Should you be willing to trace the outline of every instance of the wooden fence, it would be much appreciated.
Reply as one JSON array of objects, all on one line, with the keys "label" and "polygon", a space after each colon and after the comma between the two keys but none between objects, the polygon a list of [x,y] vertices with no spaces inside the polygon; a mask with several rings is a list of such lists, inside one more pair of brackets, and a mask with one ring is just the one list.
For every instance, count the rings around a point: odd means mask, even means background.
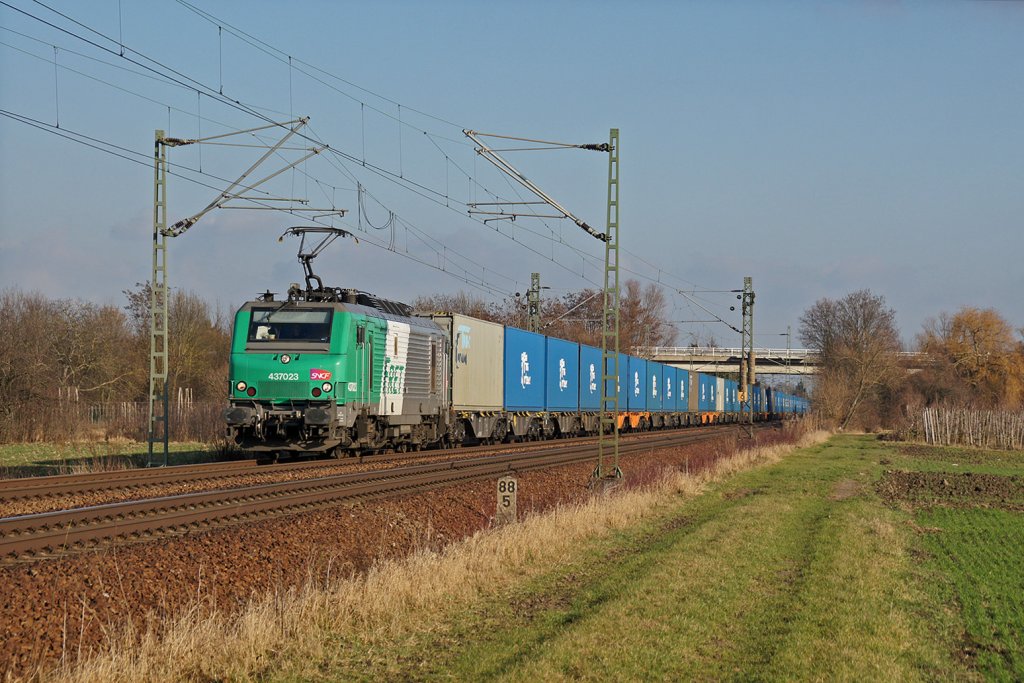
[{"label": "wooden fence", "polygon": [[950,408],[925,408],[922,412],[918,432],[924,436],[926,443],[940,445],[962,445],[993,449],[1024,450],[1024,413]]}]

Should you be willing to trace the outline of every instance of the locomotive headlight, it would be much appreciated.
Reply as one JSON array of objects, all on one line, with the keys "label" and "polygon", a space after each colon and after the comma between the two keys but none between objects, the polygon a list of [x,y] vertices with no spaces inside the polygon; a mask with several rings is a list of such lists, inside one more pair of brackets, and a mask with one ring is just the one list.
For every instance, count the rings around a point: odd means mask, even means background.
[{"label": "locomotive headlight", "polygon": [[311,392],[314,397],[318,397],[320,396],[322,392],[321,392],[320,388],[314,387]]},{"label": "locomotive headlight", "polygon": [[252,397],[256,395],[256,388],[254,387],[249,387],[246,392],[248,396]]},{"label": "locomotive headlight", "polygon": [[331,392],[332,388],[332,384],[329,382],[325,382],[321,387],[324,393],[328,393]]},{"label": "locomotive headlight", "polygon": [[240,381],[236,383],[235,388],[238,392],[244,392],[247,388],[248,385],[244,381]]}]

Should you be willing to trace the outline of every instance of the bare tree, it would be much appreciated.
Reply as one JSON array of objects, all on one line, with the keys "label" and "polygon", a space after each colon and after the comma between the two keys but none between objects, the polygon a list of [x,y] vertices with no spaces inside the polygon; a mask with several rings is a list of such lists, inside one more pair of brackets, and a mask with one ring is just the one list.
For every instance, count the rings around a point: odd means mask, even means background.
[{"label": "bare tree", "polygon": [[674,344],[677,334],[675,329],[667,319],[666,312],[666,300],[662,289],[652,282],[643,288],[637,280],[626,280],[625,291],[622,296],[620,315],[620,345],[624,348],[659,346],[668,346]]},{"label": "bare tree", "polygon": [[821,299],[803,314],[800,320],[800,336],[803,343],[821,351],[823,369],[815,390],[815,401],[824,414],[837,420],[840,430],[848,427],[869,399],[879,402],[898,382],[903,373],[898,364],[896,354],[900,349],[899,337],[895,322],[895,312],[885,305],[884,297],[872,294],[869,290],[859,290],[837,300]]},{"label": "bare tree", "polygon": [[29,440],[38,437],[38,425],[47,401],[49,374],[54,370],[54,359],[50,356],[48,340],[56,337],[58,332],[53,324],[52,304],[39,293],[24,293],[16,289],[0,292],[0,439],[7,441],[15,438]]},{"label": "bare tree", "polygon": [[720,344],[714,334],[714,333],[708,330],[700,332],[688,332],[689,346],[695,348],[699,347],[714,348],[720,347]]},{"label": "bare tree", "polygon": [[[665,297],[662,289],[653,283],[643,288],[637,280],[627,280],[623,289],[620,302],[620,349],[630,349],[637,346],[672,345],[676,338],[676,331],[667,318]],[[603,316],[603,298],[601,290],[583,289],[567,293],[560,297],[545,298],[542,302],[542,332],[547,335],[601,347]],[[498,303],[488,303],[475,296],[460,292],[454,295],[439,294],[417,297],[413,306],[418,310],[455,312],[516,327],[526,327],[527,316],[525,296],[510,296]]]},{"label": "bare tree", "polygon": [[[191,388],[195,400],[223,398],[227,380],[231,318],[195,293],[175,290],[169,298],[168,316],[169,360],[169,380],[172,392],[178,388]],[[130,327],[134,332],[131,364],[142,374],[134,399],[146,399],[148,391],[148,357],[150,350],[150,291],[148,283],[137,283],[135,289],[123,291],[128,302],[125,307]]]},{"label": "bare tree", "polygon": [[8,290],[0,293],[0,440],[32,440],[42,438],[68,438],[74,436],[73,411],[64,410],[66,401],[103,402],[131,390],[133,376],[129,351],[131,337],[125,316],[117,308],[70,300],[50,300],[40,294]]},{"label": "bare tree", "polygon": [[123,395],[131,383],[134,368],[124,362],[124,350],[130,344],[131,338],[126,317],[120,310],[112,306],[102,306],[75,300],[51,301],[51,324],[59,330],[59,337],[46,339],[55,362],[54,370],[62,387],[86,394],[90,400],[102,401]]},{"label": "bare tree", "polygon": [[460,291],[454,294],[444,294],[420,295],[412,302],[412,306],[415,310],[423,312],[443,312],[456,313],[490,321],[504,323],[502,305],[488,302],[481,297],[474,294]]}]

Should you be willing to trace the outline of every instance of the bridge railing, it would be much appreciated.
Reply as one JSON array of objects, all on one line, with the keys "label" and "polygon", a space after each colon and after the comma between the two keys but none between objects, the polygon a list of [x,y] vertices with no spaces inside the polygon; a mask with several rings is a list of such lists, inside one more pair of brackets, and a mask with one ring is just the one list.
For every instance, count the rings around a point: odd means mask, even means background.
[{"label": "bridge railing", "polygon": [[[723,359],[738,358],[742,355],[742,349],[736,347],[649,346],[645,347],[633,347],[631,353],[644,358],[674,357],[679,358],[719,358]],[[815,364],[820,358],[820,351],[816,349],[784,349],[764,347],[754,347],[755,358],[769,360],[774,359],[798,361],[808,364]],[[930,355],[924,352],[902,351],[897,353],[898,359],[915,363],[927,363]]]},{"label": "bridge railing", "polygon": [[[664,356],[697,357],[705,358],[709,357],[726,359],[740,357],[743,349],[728,347],[703,347],[651,346],[649,347],[634,347],[632,353],[640,357],[649,358]],[[755,347],[754,351],[755,357],[762,358],[810,359],[820,356],[819,350],[811,349],[779,349],[764,347]]]}]

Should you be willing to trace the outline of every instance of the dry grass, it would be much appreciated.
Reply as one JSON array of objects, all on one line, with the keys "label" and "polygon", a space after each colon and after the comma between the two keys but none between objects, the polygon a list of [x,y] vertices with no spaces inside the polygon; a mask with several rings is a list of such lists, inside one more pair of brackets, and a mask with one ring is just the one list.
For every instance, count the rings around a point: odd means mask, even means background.
[{"label": "dry grass", "polygon": [[241,613],[227,614],[199,606],[157,634],[136,637],[129,633],[112,640],[110,653],[82,662],[72,662],[37,679],[80,683],[97,682],[180,680],[254,680],[275,671],[302,669],[304,663],[322,660],[342,642],[360,642],[362,647],[433,627],[454,610],[519,581],[543,574],[585,548],[587,542],[655,516],[677,503],[679,496],[696,496],[710,483],[752,467],[776,462],[793,450],[823,442],[830,435],[819,431],[804,435],[796,445],[778,445],[746,451],[721,459],[710,469],[694,475],[676,472],[645,488],[618,492],[475,535],[440,552],[419,551],[404,559],[380,563],[364,575],[345,579],[329,577],[303,587],[254,601]]}]

